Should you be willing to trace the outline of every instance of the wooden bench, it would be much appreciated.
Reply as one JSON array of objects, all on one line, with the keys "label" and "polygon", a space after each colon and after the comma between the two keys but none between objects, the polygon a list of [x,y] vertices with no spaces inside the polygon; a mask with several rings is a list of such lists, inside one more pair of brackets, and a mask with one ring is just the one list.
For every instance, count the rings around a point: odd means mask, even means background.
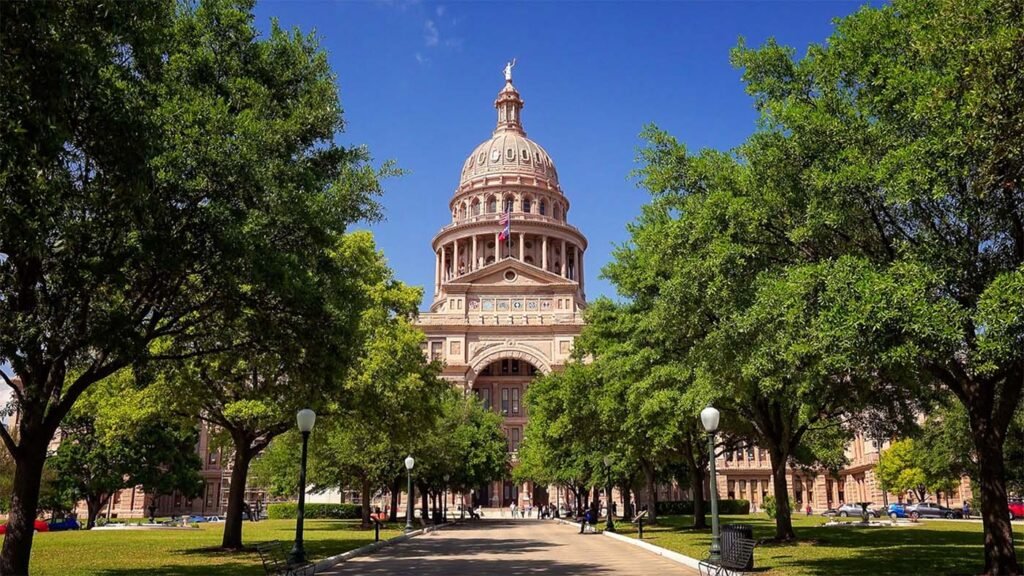
[{"label": "wooden bench", "polygon": [[721,560],[716,563],[712,562],[709,558],[699,563],[699,573],[711,576],[728,576],[734,573],[745,572],[752,558],[756,543],[753,539],[743,538],[738,538],[732,541],[732,546],[727,550],[723,550]]},{"label": "wooden bench", "polygon": [[288,563],[288,553],[281,541],[270,541],[257,544],[256,548],[260,556],[265,572],[267,576],[311,576],[315,574],[315,564],[309,562],[295,563]]}]

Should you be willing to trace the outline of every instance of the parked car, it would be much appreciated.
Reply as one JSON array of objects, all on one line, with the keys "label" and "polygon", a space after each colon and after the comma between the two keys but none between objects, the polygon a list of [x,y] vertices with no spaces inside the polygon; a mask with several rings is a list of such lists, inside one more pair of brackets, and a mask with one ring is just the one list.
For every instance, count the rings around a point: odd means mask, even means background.
[{"label": "parked car", "polygon": [[894,519],[899,518],[907,518],[906,506],[902,503],[893,503],[888,505],[887,513],[889,517]]},{"label": "parked car", "polygon": [[925,518],[943,518],[950,519],[963,517],[962,512],[957,510],[953,510],[935,503],[917,503],[905,507],[906,514],[912,519]]},{"label": "parked car", "polygon": [[1008,501],[1009,516],[1011,520],[1017,519],[1024,518],[1024,501],[1016,500]]},{"label": "parked car", "polygon": [[[48,523],[42,520],[34,520],[34,527],[35,531],[40,532],[46,532],[50,531],[50,527]],[[5,534],[7,529],[7,524],[3,524],[5,525],[0,525],[0,534]]]},{"label": "parked car", "polygon": [[[838,516],[843,517],[857,517],[862,516],[863,509],[860,503],[847,503],[842,505],[835,511]],[[878,519],[879,515],[878,510],[867,509],[868,514]]]},{"label": "parked car", "polygon": [[49,531],[56,531],[77,530],[81,528],[76,518],[69,517],[59,521],[54,521],[49,523]]},{"label": "parked car", "polygon": [[200,515],[193,515],[188,518],[188,523],[204,523],[209,521],[207,517]]},{"label": "parked car", "polygon": [[830,517],[839,515],[838,514],[838,510],[834,508],[830,508],[825,510],[820,514],[823,516]]}]

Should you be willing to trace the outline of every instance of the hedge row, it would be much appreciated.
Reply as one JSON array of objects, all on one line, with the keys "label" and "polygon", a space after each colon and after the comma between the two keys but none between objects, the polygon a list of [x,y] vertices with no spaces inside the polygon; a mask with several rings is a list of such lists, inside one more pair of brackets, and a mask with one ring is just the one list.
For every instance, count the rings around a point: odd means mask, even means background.
[{"label": "hedge row", "polygon": [[[306,503],[304,518],[313,519],[361,519],[362,509],[360,505],[346,504],[334,504]],[[267,514],[270,519],[296,519],[298,508],[296,503],[274,503],[267,506]]]},{"label": "hedge row", "polygon": [[[656,510],[659,515],[692,515],[694,511],[694,501],[685,500],[683,501],[660,501],[657,503]],[[731,515],[729,514],[742,515],[750,514],[750,505],[749,501],[740,499],[726,499],[718,501],[718,510],[720,514]],[[705,511],[710,514],[710,502],[705,501]]]}]

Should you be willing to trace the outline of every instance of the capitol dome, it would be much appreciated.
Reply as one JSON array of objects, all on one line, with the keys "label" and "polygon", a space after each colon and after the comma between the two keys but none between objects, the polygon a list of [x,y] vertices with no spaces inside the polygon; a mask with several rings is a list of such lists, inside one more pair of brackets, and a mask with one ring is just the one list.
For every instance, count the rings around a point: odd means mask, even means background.
[{"label": "capitol dome", "polygon": [[558,189],[558,175],[552,159],[542,147],[528,138],[522,127],[520,112],[524,103],[509,79],[495,101],[495,106],[498,111],[498,124],[491,138],[477,146],[464,163],[460,180],[460,188],[477,179],[497,175],[528,176],[544,182],[550,188]]}]

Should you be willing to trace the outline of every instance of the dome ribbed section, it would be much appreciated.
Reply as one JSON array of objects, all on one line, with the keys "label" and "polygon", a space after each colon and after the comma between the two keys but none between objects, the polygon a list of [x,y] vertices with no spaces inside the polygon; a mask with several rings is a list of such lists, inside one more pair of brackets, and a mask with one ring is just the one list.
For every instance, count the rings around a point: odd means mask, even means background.
[{"label": "dome ribbed section", "polygon": [[524,104],[518,92],[509,79],[498,95],[494,105],[498,112],[497,127],[492,137],[476,147],[464,164],[460,180],[460,188],[478,178],[499,175],[512,175],[527,176],[546,181],[553,188],[558,188],[558,176],[554,163],[546,151],[539,145],[527,137],[521,122],[521,110]]}]

